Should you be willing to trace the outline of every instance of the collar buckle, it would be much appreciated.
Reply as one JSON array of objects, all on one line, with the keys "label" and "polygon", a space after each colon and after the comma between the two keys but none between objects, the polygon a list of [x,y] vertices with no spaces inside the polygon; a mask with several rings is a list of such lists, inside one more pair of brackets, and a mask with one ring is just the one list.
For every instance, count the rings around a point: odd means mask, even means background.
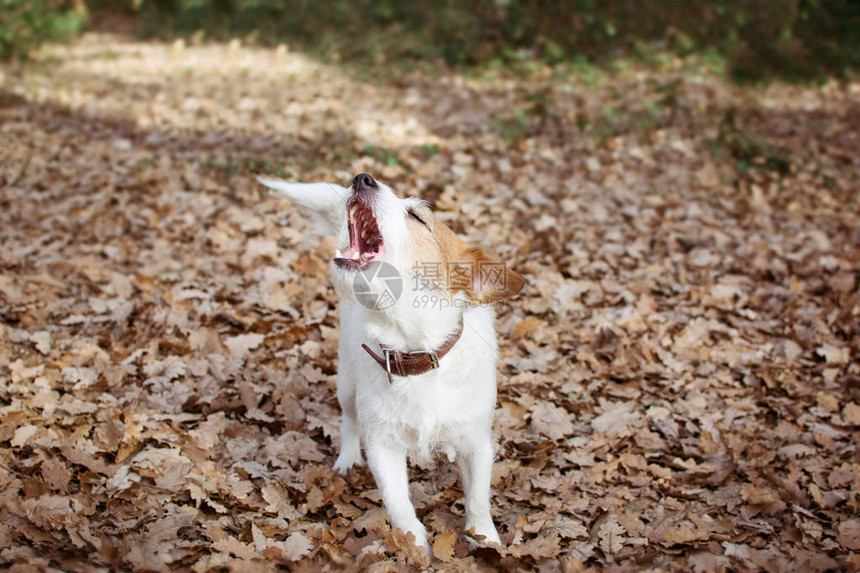
[{"label": "collar buckle", "polygon": [[391,350],[387,348],[381,348],[385,359],[385,370],[387,374],[388,378],[390,384],[393,384],[393,381],[391,369]]},{"label": "collar buckle", "polygon": [[[375,360],[386,373],[390,384],[394,383],[394,375],[405,377],[412,376],[419,376],[430,371],[440,368],[440,360],[447,354],[460,338],[463,332],[463,320],[461,316],[459,327],[446,341],[442,346],[435,350],[427,351],[401,352],[380,346],[382,356],[378,355],[366,344],[362,342],[361,347]],[[394,362],[394,371],[392,371],[392,358]]]},{"label": "collar buckle", "polygon": [[393,375],[391,367],[391,358],[393,353],[395,356],[395,363],[398,359],[398,356],[402,355],[409,356],[417,356],[426,355],[430,362],[430,369],[432,370],[440,368],[440,359],[436,351],[431,351],[397,352],[387,348],[381,348],[384,358],[385,363],[384,368],[388,377],[389,383],[393,385]]},{"label": "collar buckle", "polygon": [[432,369],[438,369],[440,366],[439,359],[438,355],[436,351],[430,351],[426,353],[430,360]]}]

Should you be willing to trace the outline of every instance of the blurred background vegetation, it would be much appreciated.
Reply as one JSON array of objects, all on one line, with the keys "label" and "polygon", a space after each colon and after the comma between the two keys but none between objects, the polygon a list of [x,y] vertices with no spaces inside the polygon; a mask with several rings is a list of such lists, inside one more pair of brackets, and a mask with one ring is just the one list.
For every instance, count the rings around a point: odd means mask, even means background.
[{"label": "blurred background vegetation", "polygon": [[84,9],[81,13],[75,13],[73,4],[52,0],[0,0],[0,59],[25,58],[43,42],[54,40],[67,40],[79,31],[81,24],[87,17],[85,6],[80,2],[74,2]]},{"label": "blurred background vegetation", "polygon": [[629,57],[648,63],[659,63],[660,58],[698,56],[716,63],[738,80],[757,81],[779,78],[791,80],[820,80],[831,77],[844,78],[856,71],[860,60],[860,0],[354,0],[0,0],[0,58],[23,58],[43,41],[67,39],[88,26],[123,21],[124,27],[145,38],[170,39],[183,36],[198,41],[240,38],[251,44],[287,44],[311,52],[329,61],[372,63],[431,61],[461,66],[482,65],[507,68],[525,60],[551,65],[602,66]]}]

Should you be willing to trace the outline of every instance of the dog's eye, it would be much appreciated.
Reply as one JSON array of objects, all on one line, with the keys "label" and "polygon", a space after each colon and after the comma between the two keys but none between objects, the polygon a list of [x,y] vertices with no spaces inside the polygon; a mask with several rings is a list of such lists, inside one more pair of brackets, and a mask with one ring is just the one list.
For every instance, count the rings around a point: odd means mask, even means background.
[{"label": "dog's eye", "polygon": [[407,210],[407,213],[413,218],[423,225],[427,226],[426,225],[426,224],[417,214],[410,210]]}]

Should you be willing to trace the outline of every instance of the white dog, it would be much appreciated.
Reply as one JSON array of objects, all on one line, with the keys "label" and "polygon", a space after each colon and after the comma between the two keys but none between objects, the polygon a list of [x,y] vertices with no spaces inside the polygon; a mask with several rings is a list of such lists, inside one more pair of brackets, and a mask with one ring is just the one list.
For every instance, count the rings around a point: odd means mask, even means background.
[{"label": "white dog", "polygon": [[293,202],[319,215],[325,231],[338,237],[339,248],[332,262],[333,281],[342,303],[337,394],[342,411],[340,452],[333,469],[345,475],[354,464],[363,464],[361,443],[393,527],[414,534],[416,542],[430,553],[426,530],[415,514],[408,487],[407,458],[424,462],[439,450],[458,462],[465,495],[466,526],[488,543],[501,543],[490,512],[490,484],[494,451],[491,428],[496,398],[497,343],[491,302],[515,295],[524,286],[522,277],[458,239],[419,198],[398,198],[391,189],[364,173],[356,176],[349,188],[323,183],[301,184],[259,177],[261,182]]}]

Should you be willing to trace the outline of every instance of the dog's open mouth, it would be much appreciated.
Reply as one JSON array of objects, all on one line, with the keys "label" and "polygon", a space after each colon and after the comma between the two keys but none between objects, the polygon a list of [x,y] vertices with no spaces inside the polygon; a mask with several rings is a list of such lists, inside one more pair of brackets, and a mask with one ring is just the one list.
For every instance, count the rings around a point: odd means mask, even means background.
[{"label": "dog's open mouth", "polygon": [[381,234],[371,208],[361,200],[354,200],[348,206],[348,213],[347,218],[350,241],[349,249],[344,253],[337,251],[334,260],[335,264],[348,270],[360,270],[364,268],[373,260],[382,254],[384,249]]}]

